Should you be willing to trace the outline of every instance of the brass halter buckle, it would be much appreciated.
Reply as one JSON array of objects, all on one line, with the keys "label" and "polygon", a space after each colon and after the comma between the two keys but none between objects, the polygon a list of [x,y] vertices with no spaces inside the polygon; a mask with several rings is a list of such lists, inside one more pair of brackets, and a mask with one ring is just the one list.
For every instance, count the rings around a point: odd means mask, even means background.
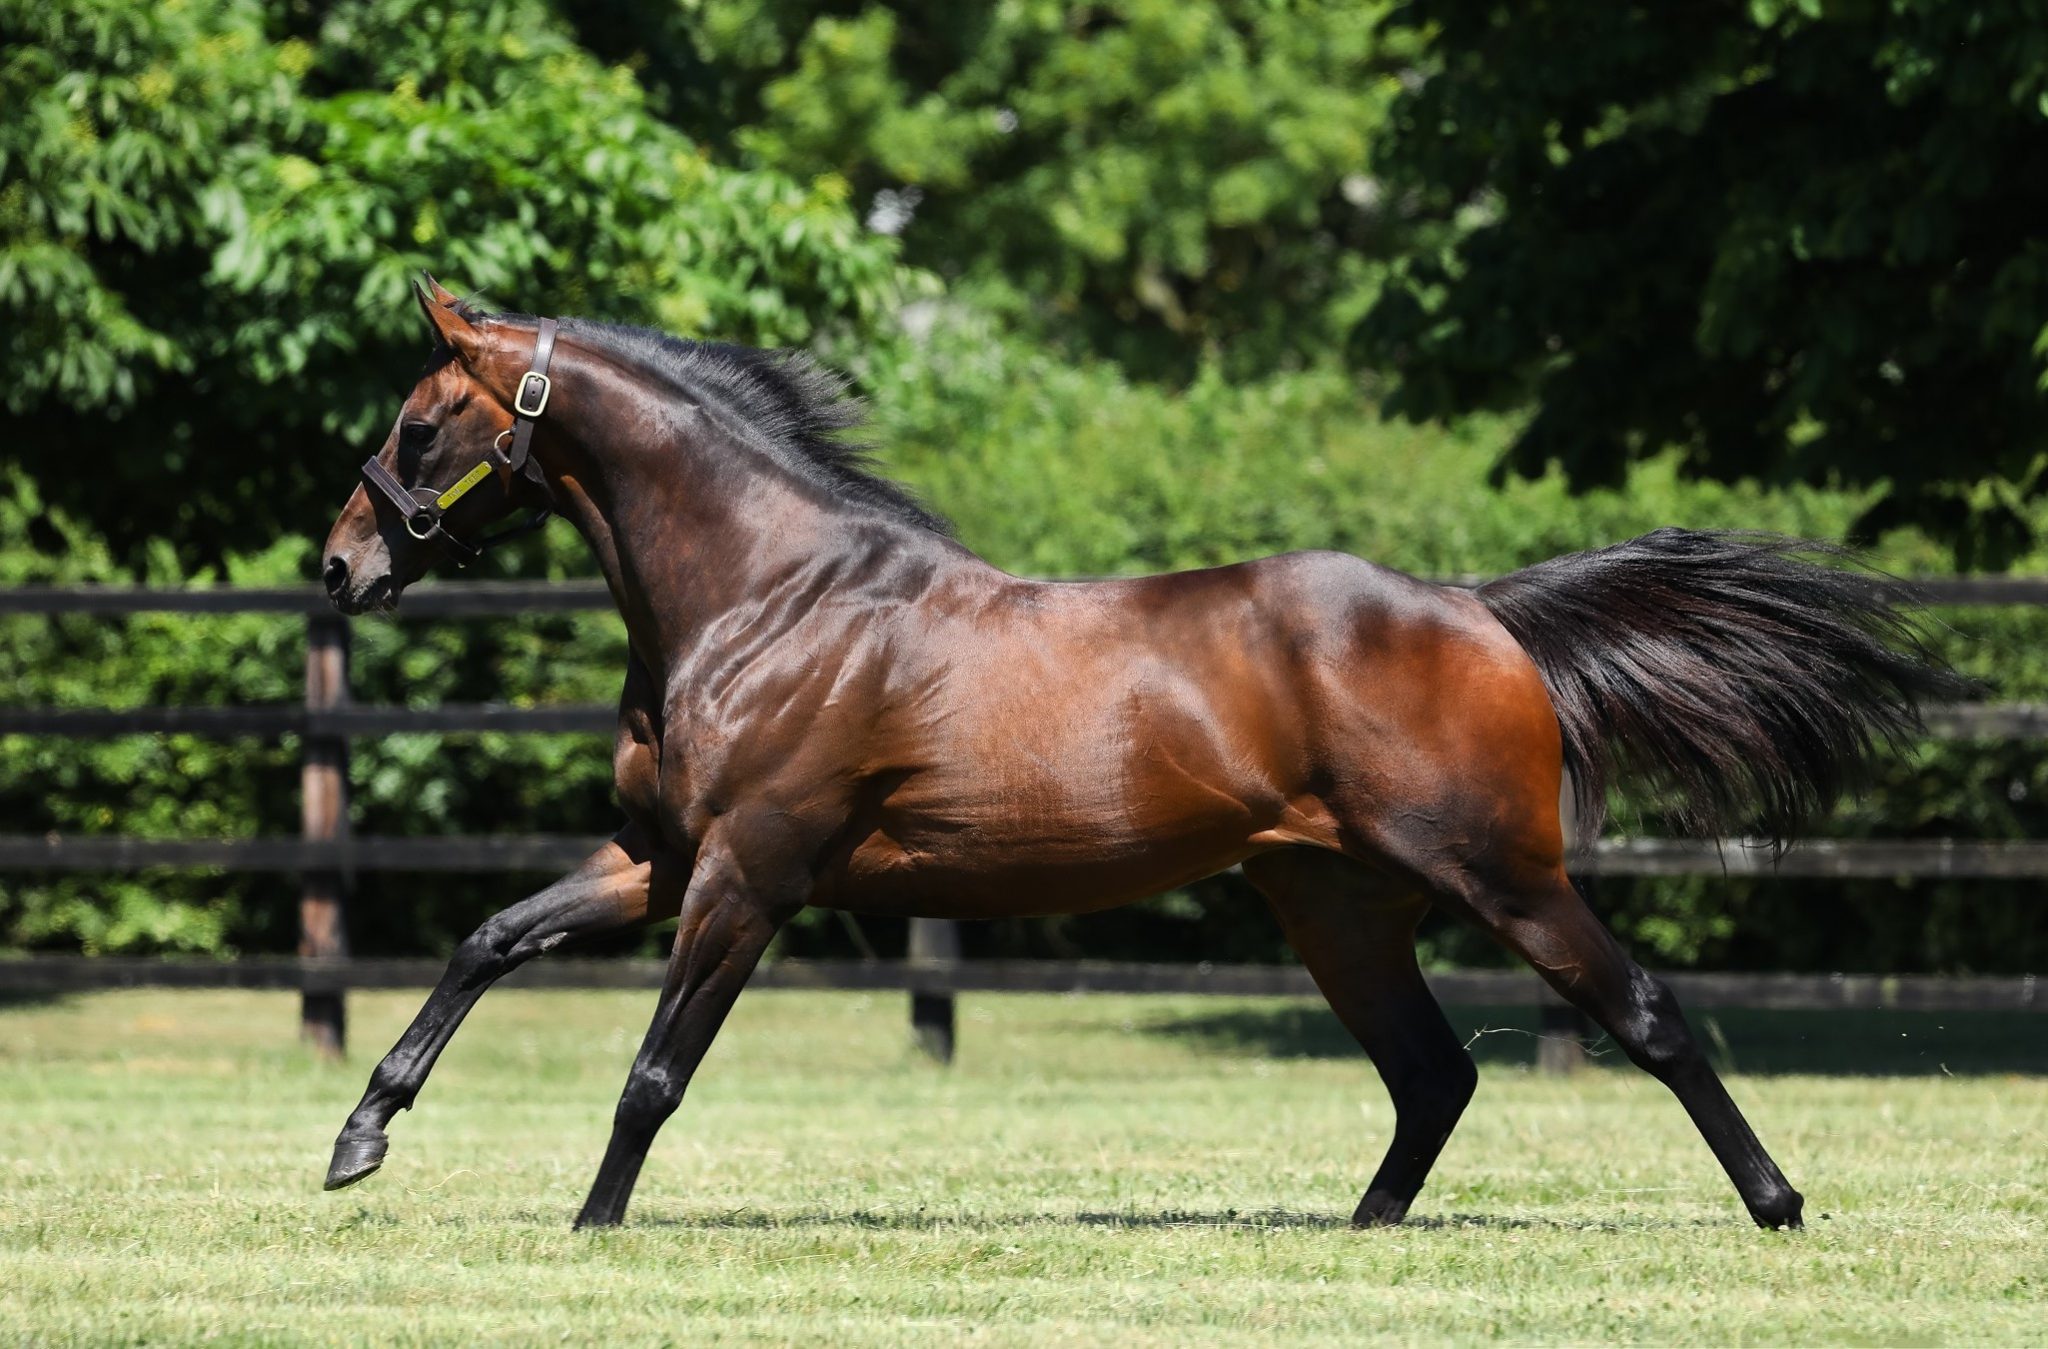
[{"label": "brass halter buckle", "polygon": [[520,416],[536,420],[543,414],[551,394],[552,383],[549,376],[537,370],[529,370],[522,378],[512,409]]}]

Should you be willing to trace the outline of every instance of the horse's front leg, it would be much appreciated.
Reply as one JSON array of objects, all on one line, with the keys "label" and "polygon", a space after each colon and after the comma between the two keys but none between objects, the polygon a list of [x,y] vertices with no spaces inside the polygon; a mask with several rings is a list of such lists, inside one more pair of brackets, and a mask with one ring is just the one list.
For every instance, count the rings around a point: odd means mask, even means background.
[{"label": "horse's front leg", "polygon": [[360,1180],[380,1167],[388,1147],[386,1127],[397,1111],[410,1107],[437,1059],[468,1011],[493,983],[527,960],[569,942],[676,915],[688,875],[686,864],[631,824],[569,876],[487,920],[460,945],[441,980],[400,1040],[374,1070],[367,1091],[338,1136],[324,1186],[332,1191]]},{"label": "horse's front leg", "polygon": [[619,1225],[654,1136],[679,1105],[694,1072],[774,934],[809,899],[810,876],[783,859],[808,855],[799,849],[734,846],[734,828],[705,841],[689,886],[658,1007],[617,1106],[612,1134],[596,1180],[575,1224],[578,1228]]}]

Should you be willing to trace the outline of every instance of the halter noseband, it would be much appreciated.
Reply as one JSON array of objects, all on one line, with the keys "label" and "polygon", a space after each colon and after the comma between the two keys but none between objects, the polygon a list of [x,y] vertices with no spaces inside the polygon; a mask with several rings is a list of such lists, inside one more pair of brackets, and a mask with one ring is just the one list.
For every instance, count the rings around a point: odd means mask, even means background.
[{"label": "halter noseband", "polygon": [[[363,479],[397,508],[405,520],[408,534],[422,542],[439,541],[458,567],[467,566],[489,548],[542,527],[553,513],[552,501],[523,522],[469,544],[444,527],[443,518],[448,509],[495,470],[524,476],[549,492],[544,475],[529,451],[534,425],[546,410],[553,386],[548,374],[558,325],[551,317],[539,321],[532,366],[519,380],[513,401],[514,427],[500,433],[488,449],[488,457],[451,486],[422,501],[416,489],[408,488],[373,455],[361,466]],[[509,438],[509,451],[501,444]]]}]

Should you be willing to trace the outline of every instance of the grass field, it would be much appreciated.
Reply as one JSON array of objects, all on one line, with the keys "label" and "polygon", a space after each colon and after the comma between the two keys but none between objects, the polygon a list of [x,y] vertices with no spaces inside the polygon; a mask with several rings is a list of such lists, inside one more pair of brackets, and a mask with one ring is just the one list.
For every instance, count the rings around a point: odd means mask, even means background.
[{"label": "grass field", "polygon": [[[1808,1200],[1806,1232],[1756,1232],[1674,1101],[1634,1071],[1594,1071],[1555,1081],[1496,1063],[1405,1229],[1359,1233],[1344,1225],[1392,1123],[1376,1077],[1300,1004],[1153,999],[974,996],[963,1000],[960,1064],[940,1070],[910,1055],[901,997],[758,992],[742,1004],[649,1164],[626,1229],[586,1235],[567,1230],[602,1147],[613,1102],[650,1007],[648,995],[498,992],[471,1017],[413,1114],[399,1117],[385,1171],[338,1195],[319,1191],[329,1141],[417,994],[358,995],[352,1002],[356,1059],[343,1068],[308,1064],[291,1038],[296,1010],[284,994],[134,992],[0,1006],[0,1337],[40,1342],[673,1342],[1244,1344],[1319,1340],[1625,1342],[2039,1343],[2048,1332],[2048,1079],[2003,1075],[1741,1076],[1733,1090]],[[1854,1027],[1860,1037],[1942,1037],[1947,1028],[1877,1019]],[[1808,1051],[1861,1063],[1818,1021],[1799,1031]],[[1768,1061],[1767,1035],[1730,1026],[1724,1052]],[[1527,1054],[1523,1035],[1483,1036],[1480,1049]],[[2008,1021],[1991,1039],[2041,1036],[2039,1019]]]}]

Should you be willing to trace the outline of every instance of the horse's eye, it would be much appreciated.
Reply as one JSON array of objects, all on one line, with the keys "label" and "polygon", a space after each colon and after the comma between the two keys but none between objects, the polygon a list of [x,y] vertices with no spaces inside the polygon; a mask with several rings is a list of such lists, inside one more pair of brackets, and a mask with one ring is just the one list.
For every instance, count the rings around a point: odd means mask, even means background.
[{"label": "horse's eye", "polygon": [[407,422],[400,429],[400,447],[412,450],[422,450],[432,443],[437,433],[437,428],[432,424],[420,422]]}]

